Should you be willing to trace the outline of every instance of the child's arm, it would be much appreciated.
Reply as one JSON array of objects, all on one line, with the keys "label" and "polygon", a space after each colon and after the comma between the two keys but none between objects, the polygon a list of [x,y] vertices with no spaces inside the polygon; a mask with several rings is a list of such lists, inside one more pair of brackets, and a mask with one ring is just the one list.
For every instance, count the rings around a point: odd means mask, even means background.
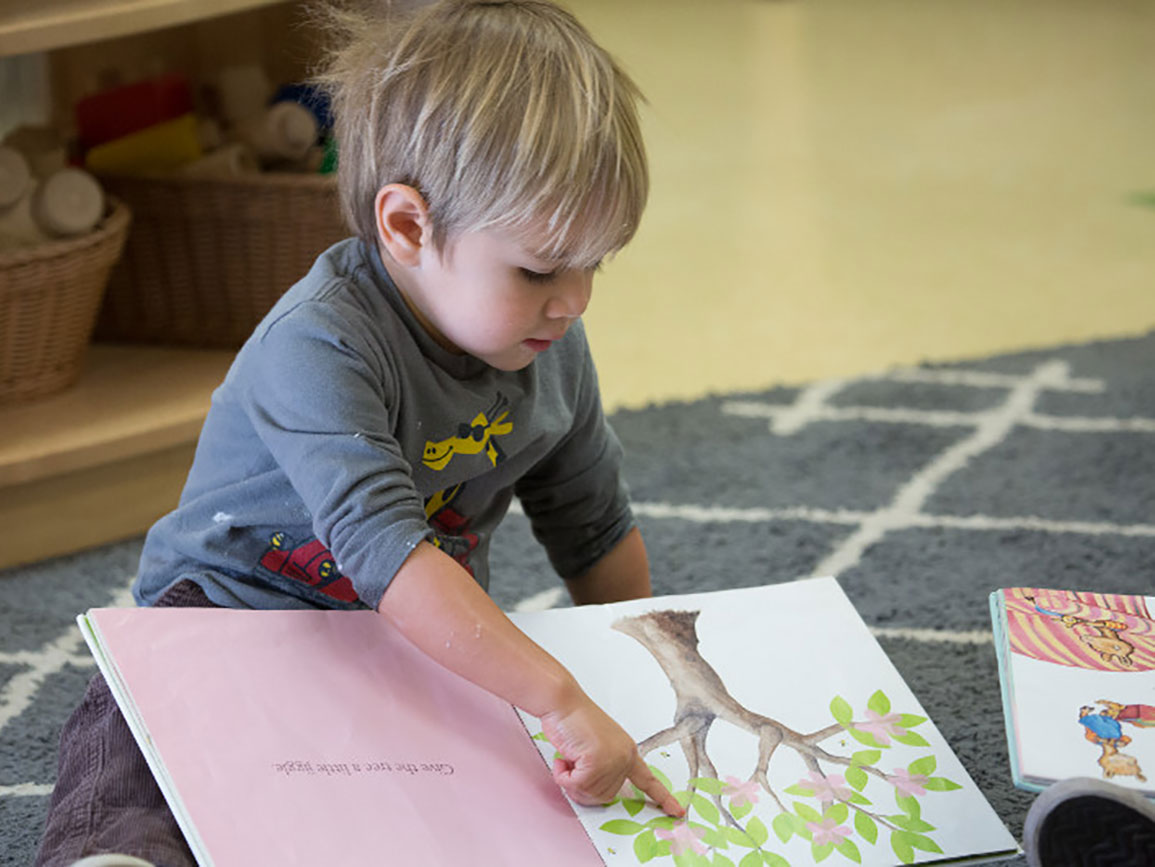
[{"label": "child's arm", "polygon": [[554,778],[576,802],[589,805],[605,803],[615,798],[627,778],[669,814],[682,815],[684,810],[644,764],[632,739],[584,693],[567,669],[519,630],[459,564],[425,541],[416,547],[392,580],[377,609],[425,654],[454,672],[542,720],[544,732],[565,759],[554,762]]},{"label": "child's arm", "polygon": [[575,605],[608,603],[625,600],[650,597],[652,593],[648,560],[645,546],[639,530],[634,526],[623,539],[583,575],[566,581],[566,586]]}]

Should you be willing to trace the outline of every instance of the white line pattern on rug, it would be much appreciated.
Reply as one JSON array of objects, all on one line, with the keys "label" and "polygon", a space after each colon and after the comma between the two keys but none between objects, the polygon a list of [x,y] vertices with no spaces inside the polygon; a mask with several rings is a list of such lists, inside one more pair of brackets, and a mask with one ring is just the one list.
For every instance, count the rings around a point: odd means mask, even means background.
[{"label": "white line pattern on rug", "polygon": [[[84,641],[78,629],[73,624],[40,651],[23,654],[12,654],[13,660],[29,666],[28,670],[21,672],[8,681],[0,692],[0,730],[26,710],[35,698],[36,693],[46,678],[70,665],[85,667],[92,665],[92,658],[82,652]],[[133,604],[129,588],[123,588],[114,595],[108,604],[114,608]]]},{"label": "white line pattern on rug", "polygon": [[[742,508],[644,502],[634,502],[633,508],[636,515],[661,519],[674,519],[697,523],[759,523],[777,521],[802,521],[814,523],[852,526],[865,522],[874,512],[847,510],[830,510],[803,507],[769,508],[756,507]],[[1155,524],[1117,524],[1109,522],[1059,521],[1030,516],[949,515],[921,513],[909,517],[909,526],[923,528],[943,528],[982,531],[1024,530],[1059,534],[1114,535],[1137,537],[1155,536]]]},{"label": "white line pattern on rug", "polygon": [[[855,381],[887,381],[969,386],[974,387],[998,387],[1011,388],[1023,381],[1025,375],[1005,374],[985,371],[960,369],[942,370],[919,368],[897,368],[888,371],[862,377]],[[1069,378],[1055,390],[1086,393],[1103,393],[1106,389],[1106,385],[1101,379],[1081,378]]]},{"label": "white line pattern on rug", "polygon": [[54,787],[52,784],[29,783],[21,783],[13,785],[0,785],[0,798],[7,797],[41,797],[50,795]]},{"label": "white line pattern on rug", "polygon": [[[857,564],[867,549],[891,531],[908,528],[946,528],[975,531],[1026,531],[1065,534],[1155,537],[1155,524],[1118,524],[1103,522],[1049,520],[1034,516],[938,515],[922,512],[923,506],[942,483],[978,455],[998,445],[1016,427],[1083,432],[1155,432],[1155,419],[1063,417],[1035,414],[1034,405],[1043,391],[1102,393],[1106,383],[1097,379],[1071,377],[1066,362],[1049,360],[1022,376],[981,371],[902,369],[854,380],[823,380],[800,389],[791,405],[729,400],[720,405],[723,415],[769,419],[771,432],[779,436],[793,435],[815,421],[876,421],[937,426],[963,426],[976,428],[970,436],[952,445],[910,478],[889,505],[874,511],[830,510],[810,507],[740,508],[647,502],[633,503],[637,516],[705,523],[756,523],[793,520],[858,527],[812,571],[815,575],[840,574]],[[1009,389],[1003,402],[992,409],[964,412],[829,406],[828,401],[854,382],[881,380]],[[987,633],[922,630],[899,630],[886,633],[918,641],[976,642],[990,640]],[[514,611],[536,611],[553,607],[565,599],[564,589],[555,586],[516,603]],[[515,500],[510,513],[523,514]]]},{"label": "white line pattern on rug", "polygon": [[991,449],[1003,441],[1020,420],[1030,414],[1041,392],[1047,387],[1062,386],[1068,379],[1068,365],[1061,361],[1050,361],[1037,366],[1031,376],[1022,379],[1012,386],[1006,398],[999,408],[978,415],[976,429],[971,435],[953,444],[919,471],[900,488],[889,506],[871,513],[861,525],[815,568],[815,573],[821,575],[837,575],[857,565],[865,551],[891,531],[911,526],[914,518],[920,515],[926,502],[947,478],[965,466],[976,456]]},{"label": "white line pattern on rug", "polygon": [[993,633],[989,630],[940,630],[925,628],[882,627],[870,627],[870,631],[876,638],[906,640],[924,643],[942,643],[968,645],[984,645],[993,643]]},{"label": "white line pattern on rug", "polygon": [[[779,405],[754,402],[728,401],[721,406],[724,414],[741,417],[770,419],[772,432],[779,435],[790,435],[798,432],[803,425],[818,421],[860,421],[945,427],[975,426],[989,413],[977,412],[944,411],[857,406],[834,407],[822,405],[800,408],[796,405]],[[1143,418],[1096,418],[1029,413],[1017,421],[1018,425],[1037,429],[1076,432],[1130,432],[1155,433],[1155,419]],[[807,393],[806,398],[814,398],[814,393]]]}]

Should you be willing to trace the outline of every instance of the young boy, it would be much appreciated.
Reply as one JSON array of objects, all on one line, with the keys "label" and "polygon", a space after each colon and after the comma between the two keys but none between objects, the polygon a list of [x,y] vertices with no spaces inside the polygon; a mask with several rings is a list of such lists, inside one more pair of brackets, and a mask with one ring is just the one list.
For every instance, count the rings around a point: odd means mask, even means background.
[{"label": "young boy", "polygon": [[[331,91],[341,151],[339,178],[343,210],[358,235],[323,253],[305,278],[286,293],[245,344],[213,400],[179,507],[155,525],[146,539],[135,595],[143,605],[212,605],[245,608],[373,608],[436,661],[539,718],[562,757],[553,768],[556,781],[581,804],[605,803],[629,779],[673,815],[683,810],[646,768],[630,736],[593,703],[561,665],[516,629],[486,594],[488,540],[515,494],[577,604],[649,596],[648,562],[619,473],[621,450],[602,413],[595,374],[581,324],[597,264],[633,237],[649,184],[632,83],[569,14],[544,1],[448,0],[379,18],[333,13],[342,39],[321,79]],[[173,867],[194,862],[105,686],[98,676],[62,736],[59,774],[38,865],[66,865],[95,852],[117,852]],[[114,865],[148,863],[121,856],[84,862]]]}]

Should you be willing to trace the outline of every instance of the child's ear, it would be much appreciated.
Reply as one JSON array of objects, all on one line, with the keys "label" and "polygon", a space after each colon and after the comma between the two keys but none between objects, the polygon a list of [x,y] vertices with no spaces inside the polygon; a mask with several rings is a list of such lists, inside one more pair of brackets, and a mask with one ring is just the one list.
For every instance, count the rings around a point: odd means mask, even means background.
[{"label": "child's ear", "polygon": [[400,184],[389,184],[379,189],[375,201],[375,213],[378,236],[381,243],[393,259],[400,264],[410,266],[418,265],[421,249],[431,242],[431,228],[427,203],[419,192],[412,187]]}]

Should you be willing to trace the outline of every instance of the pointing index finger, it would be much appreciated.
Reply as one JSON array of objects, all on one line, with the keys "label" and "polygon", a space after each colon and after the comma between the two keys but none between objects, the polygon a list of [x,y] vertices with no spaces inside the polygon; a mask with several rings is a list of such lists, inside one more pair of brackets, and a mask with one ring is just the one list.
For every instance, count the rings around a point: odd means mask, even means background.
[{"label": "pointing index finger", "polygon": [[679,817],[685,815],[685,809],[658,778],[653,774],[642,759],[640,755],[636,755],[633,768],[628,776],[629,780],[648,796],[665,812],[670,816]]}]

